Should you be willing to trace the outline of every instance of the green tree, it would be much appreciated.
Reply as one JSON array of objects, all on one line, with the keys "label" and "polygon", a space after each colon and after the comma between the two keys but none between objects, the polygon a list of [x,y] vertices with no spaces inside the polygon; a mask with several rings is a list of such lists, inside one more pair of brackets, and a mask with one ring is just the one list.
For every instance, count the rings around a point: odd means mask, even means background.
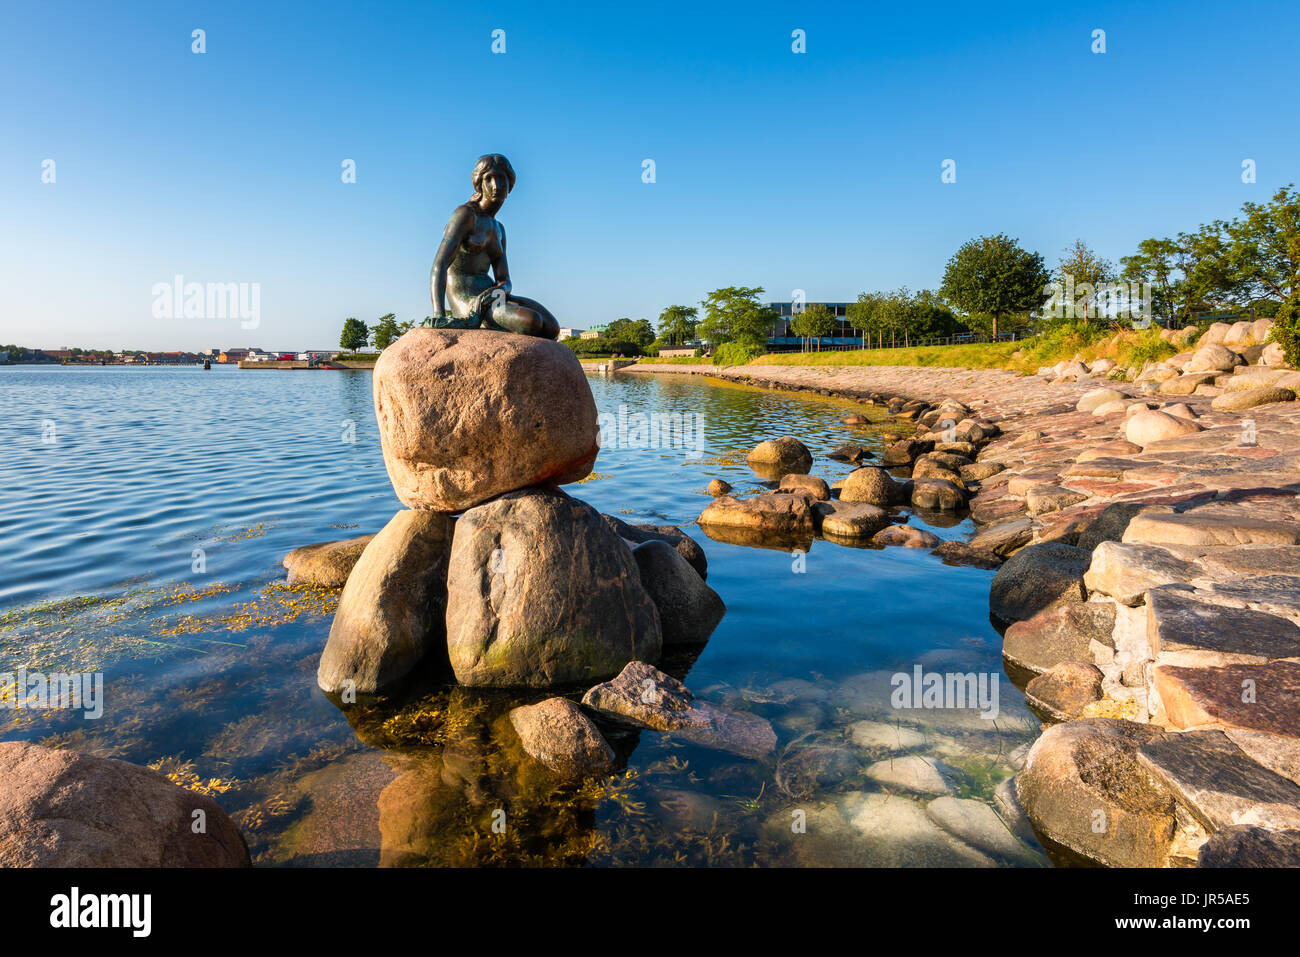
[{"label": "green tree", "polygon": [[716,343],[722,343],[734,341],[756,346],[766,344],[773,323],[779,318],[775,312],[759,303],[758,298],[763,292],[763,287],[724,287],[710,292],[702,302],[704,314],[697,327],[697,333]]},{"label": "green tree", "polygon": [[367,325],[357,318],[350,317],[345,320],[340,338],[340,346],[346,351],[356,351],[367,344],[370,334]]},{"label": "green tree", "polygon": [[647,346],[654,341],[655,335],[653,327],[649,321],[644,319],[634,320],[627,318],[621,318],[608,323],[601,338],[623,342],[635,343],[638,347]]},{"label": "green tree", "polygon": [[1066,248],[1059,262],[1055,277],[1062,289],[1070,292],[1069,304],[1071,315],[1065,318],[1076,318],[1076,308],[1084,314],[1079,318],[1094,318],[1100,315],[1100,297],[1104,286],[1114,281],[1117,277],[1115,266],[1089,248],[1084,240],[1076,239],[1072,245]]},{"label": "green tree", "polygon": [[1014,238],[1000,234],[975,238],[963,244],[950,260],[946,268],[941,291],[943,297],[967,314],[988,316],[991,320],[993,338],[997,337],[1001,321],[1010,316],[1029,313],[1043,302],[1044,289],[1049,279],[1042,255],[1023,249]]},{"label": "green tree", "polygon": [[371,328],[373,345],[381,351],[386,348],[403,334],[403,330],[396,320],[395,315],[390,313],[379,318]]},{"label": "green tree", "polygon": [[659,318],[659,336],[671,343],[680,344],[695,338],[698,312],[697,308],[681,305],[670,305],[661,312]]},{"label": "green tree", "polygon": [[1281,345],[1286,363],[1294,368],[1300,367],[1300,290],[1297,290],[1285,301],[1277,312],[1270,335],[1271,340]]},{"label": "green tree", "polygon": [[847,306],[846,317],[849,325],[863,334],[865,343],[869,345],[874,334],[877,346],[881,345],[881,338],[883,331],[883,296],[878,292],[867,293],[863,292],[858,295],[857,301]]},{"label": "green tree", "polygon": [[822,304],[818,303],[809,305],[800,312],[793,316],[791,323],[791,329],[797,335],[805,339],[812,338],[818,339],[818,347],[820,351],[820,338],[834,334],[838,324],[838,319],[830,309]]}]

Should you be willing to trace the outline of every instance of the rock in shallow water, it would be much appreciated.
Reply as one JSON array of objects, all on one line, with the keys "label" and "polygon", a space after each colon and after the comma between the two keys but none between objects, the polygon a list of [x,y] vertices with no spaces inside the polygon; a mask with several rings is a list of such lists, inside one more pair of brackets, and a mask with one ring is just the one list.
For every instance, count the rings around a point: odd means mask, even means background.
[{"label": "rock in shallow water", "polygon": [[580,363],[570,348],[551,340],[487,330],[451,330],[414,328],[382,352],[373,372],[374,400],[385,464],[398,498],[410,508],[458,512],[505,492],[545,483],[558,484],[580,480],[590,472],[599,444],[595,402]]},{"label": "rock in shallow water", "polygon": [[288,570],[288,584],[307,584],[328,588],[342,588],[365,548],[376,535],[371,534],[345,540],[303,546],[288,553],[283,560],[283,565]]},{"label": "rock in shallow water", "polygon": [[596,509],[555,489],[514,492],[465,512],[456,522],[447,578],[447,645],[451,666],[461,684],[500,687],[545,687],[575,684],[609,677],[635,659],[658,661],[663,643],[658,610],[641,584],[635,560],[625,542],[607,526]]},{"label": "rock in shallow water", "polygon": [[812,463],[812,455],[804,444],[793,437],[784,436],[777,439],[760,442],[747,456],[747,462],[753,470],[765,478],[778,479],[789,473],[806,474]]},{"label": "rock in shallow water", "polygon": [[368,694],[378,692],[404,677],[428,655],[433,654],[445,665],[445,620],[447,563],[455,520],[441,513],[402,510],[368,543],[343,589],[317,673],[318,686],[327,692],[338,693],[348,690]]},{"label": "rock in shallow water", "polygon": [[[249,867],[249,854],[242,836],[221,808],[211,799],[175,785],[161,773],[124,762],[21,742],[0,742],[0,867]],[[197,812],[202,812],[206,833],[193,833]]]},{"label": "rock in shallow water", "polygon": [[558,773],[572,775],[607,770],[615,763],[615,754],[595,725],[577,705],[565,698],[553,697],[534,705],[517,707],[509,713],[510,721],[528,754]]},{"label": "rock in shallow water", "polygon": [[682,683],[642,661],[633,661],[614,679],[589,689],[582,699],[583,705],[611,723],[673,733],[700,746],[761,759],[772,753],[776,744],[776,736],[769,722],[755,715],[728,710],[696,699]]},{"label": "rock in shallow water", "polygon": [[990,609],[995,616],[1007,622],[1025,620],[1046,609],[1074,602],[1083,602],[1086,598],[1083,579],[1092,557],[1087,551],[1068,545],[1056,543],[1042,543],[1024,548],[1007,560],[994,576],[990,592]]},{"label": "rock in shallow water", "polygon": [[952,793],[954,782],[952,770],[941,761],[915,754],[888,758],[870,765],[866,770],[867,776],[883,785],[921,794],[945,795]]},{"label": "rock in shallow water", "polygon": [[655,540],[666,542],[685,558],[699,575],[702,580],[707,579],[707,560],[703,548],[692,538],[676,526],[647,524],[631,525],[611,515],[602,514],[603,521],[632,547],[645,542]]},{"label": "rock in shallow water", "polygon": [[1064,661],[1031,680],[1025,688],[1026,702],[1031,709],[1056,721],[1067,721],[1081,714],[1088,705],[1102,698],[1102,672],[1090,661]]},{"label": "rock in shallow water", "polygon": [[868,503],[883,508],[902,500],[905,487],[894,481],[885,469],[872,466],[865,466],[852,472],[845,478],[841,487],[840,501]]},{"label": "rock in shallow water", "polygon": [[1176,830],[1175,801],[1168,791],[1156,783],[1136,759],[1139,746],[1163,738],[1166,733],[1152,726],[1112,719],[1088,718],[1050,726],[1031,748],[1025,767],[1016,777],[1017,793],[1024,810],[1039,834],[1074,854],[1107,867],[1160,867],[1168,865],[1170,846]]},{"label": "rock in shallow water", "polygon": [[662,541],[652,540],[636,546],[632,552],[638,568],[641,583],[658,609],[664,645],[703,645],[725,615],[726,607],[719,595],[702,580],[695,570],[672,546]]}]

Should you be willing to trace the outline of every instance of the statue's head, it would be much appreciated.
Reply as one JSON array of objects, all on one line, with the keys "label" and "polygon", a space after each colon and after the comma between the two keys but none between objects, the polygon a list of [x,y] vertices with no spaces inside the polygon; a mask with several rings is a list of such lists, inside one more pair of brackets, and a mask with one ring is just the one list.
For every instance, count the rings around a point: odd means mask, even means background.
[{"label": "statue's head", "polygon": [[475,191],[471,201],[479,205],[500,205],[515,185],[516,175],[509,161],[502,154],[487,154],[480,157],[473,168],[472,181]]}]

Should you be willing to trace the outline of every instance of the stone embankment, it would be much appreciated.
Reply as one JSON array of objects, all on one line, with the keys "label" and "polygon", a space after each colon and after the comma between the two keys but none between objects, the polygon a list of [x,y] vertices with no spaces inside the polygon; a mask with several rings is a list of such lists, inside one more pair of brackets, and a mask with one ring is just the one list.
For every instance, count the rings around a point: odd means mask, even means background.
[{"label": "stone embankment", "polygon": [[1003,660],[1045,727],[1015,781],[1019,800],[1043,842],[1066,857],[1115,866],[1300,865],[1300,405],[1300,373],[1285,367],[1265,321],[1167,334],[1184,353],[1132,369],[1076,359],[1025,377],[1006,371],[880,367],[690,366],[639,364],[635,371],[705,374],[769,388],[806,390],[883,406],[909,428],[887,446],[880,468],[863,467],[841,484],[839,499],[817,507],[807,483],[738,502],[723,495],[701,517],[701,524],[757,525],[773,534],[791,531],[800,513],[858,498],[886,508],[904,498],[917,508],[968,508],[977,530],[969,545],[1004,560],[991,585],[990,610],[1004,634]]}]

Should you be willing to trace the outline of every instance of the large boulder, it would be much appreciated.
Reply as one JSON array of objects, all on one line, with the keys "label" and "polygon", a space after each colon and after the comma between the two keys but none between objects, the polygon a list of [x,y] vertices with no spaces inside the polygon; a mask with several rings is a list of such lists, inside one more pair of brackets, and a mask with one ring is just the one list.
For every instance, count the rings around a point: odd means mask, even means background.
[{"label": "large boulder", "polygon": [[371,534],[345,540],[302,546],[288,553],[282,561],[287,570],[289,584],[305,584],[328,588],[339,588],[343,587],[365,548],[376,535]]},{"label": "large boulder", "polygon": [[1227,372],[1242,364],[1241,357],[1229,349],[1221,345],[1207,344],[1198,348],[1191,359],[1183,368],[1183,373],[1191,373],[1215,371]]},{"label": "large boulder", "polygon": [[631,550],[592,507],[557,490],[516,491],[465,512],[456,522],[447,578],[447,646],[451,666],[461,684],[500,687],[549,687],[605,679],[634,659],[657,661],[662,649],[661,618],[642,584]]},{"label": "large boulder", "polygon": [[343,589],[318,669],[317,684],[328,693],[376,693],[400,680],[432,652],[441,666],[446,664],[444,648],[447,564],[455,521],[450,516],[435,512],[401,510],[365,547]]},{"label": "large boulder", "polygon": [[209,798],[177,786],[162,773],[120,761],[22,742],[0,742],[0,867],[92,868],[113,867],[249,867],[249,854],[241,834],[220,807]]},{"label": "large boulder", "polygon": [[1089,552],[1067,544],[1048,542],[1026,547],[1008,559],[997,571],[990,588],[990,610],[995,617],[1007,622],[1026,620],[1047,609],[1086,600],[1083,578],[1092,557]]},{"label": "large boulder", "polygon": [[449,512],[462,511],[502,493],[535,485],[574,482],[589,474],[599,447],[596,407],[580,363],[570,348],[550,340],[489,330],[453,330],[414,328],[382,352],[373,372],[374,400],[385,464],[398,498],[410,508]]},{"label": "large boulder", "polygon": [[1030,749],[1025,766],[1015,779],[1018,797],[1035,830],[1049,842],[1091,862],[1114,867],[1160,867],[1168,865],[1170,846],[1177,828],[1174,796],[1154,781],[1136,757],[1140,746],[1163,737],[1166,733],[1149,725],[1112,719],[1088,718],[1050,726]]},{"label": "large boulder", "polygon": [[657,540],[649,540],[635,547],[632,552],[639,571],[641,584],[654,602],[659,614],[664,645],[703,645],[726,613],[726,607],[719,595],[707,585],[685,558],[668,543]]}]

